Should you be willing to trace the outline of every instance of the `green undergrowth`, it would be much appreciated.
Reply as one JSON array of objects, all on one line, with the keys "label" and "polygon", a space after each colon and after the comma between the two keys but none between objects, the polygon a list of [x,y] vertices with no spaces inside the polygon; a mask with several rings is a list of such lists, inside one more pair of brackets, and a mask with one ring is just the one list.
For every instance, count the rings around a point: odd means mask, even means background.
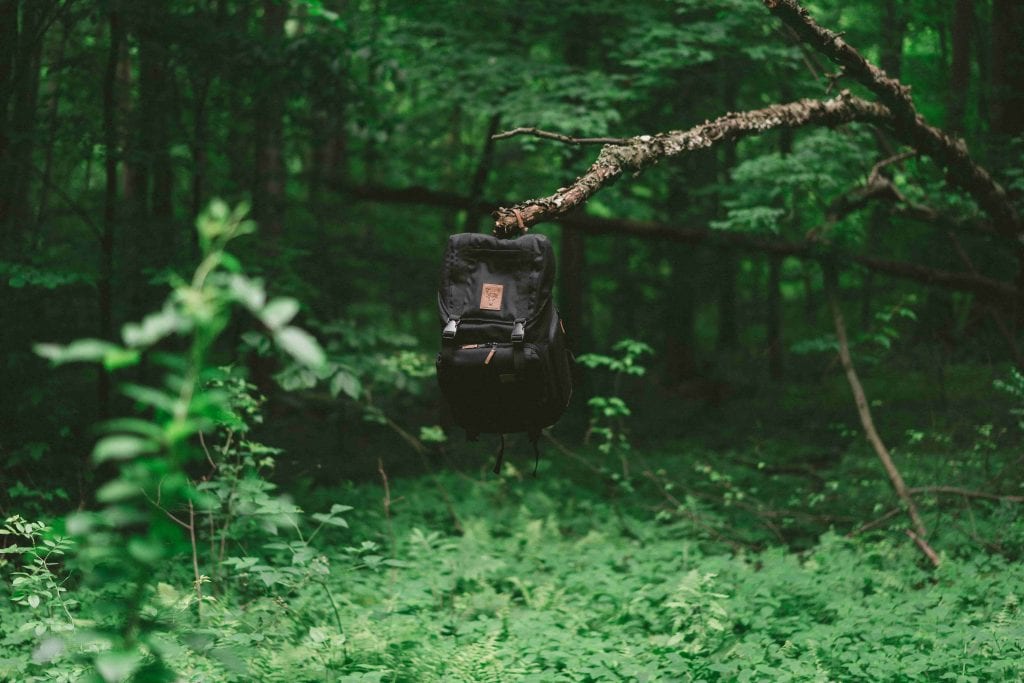
[{"label": "green undergrowth", "polygon": [[[144,617],[170,626],[152,644],[184,681],[764,681],[1019,680],[1024,673],[1024,616],[1021,605],[1024,565],[997,552],[959,551],[951,534],[936,541],[944,560],[936,571],[926,567],[914,546],[893,527],[846,539],[837,524],[800,552],[772,542],[770,529],[743,538],[731,533],[730,507],[653,480],[630,491],[570,460],[544,464],[536,480],[508,465],[503,476],[457,474],[389,479],[386,493],[382,482],[307,490],[301,496],[305,508],[322,510],[338,500],[355,508],[346,514],[347,525],[325,527],[314,545],[327,574],[304,573],[302,582],[277,581],[238,565],[230,578],[212,586],[197,620],[187,555],[172,563],[153,585]],[[60,618],[5,599],[0,614],[0,680],[74,680],[85,669],[74,648],[89,649],[89,641],[70,638],[61,652],[46,636]],[[80,631],[104,619],[98,606],[115,587],[74,590],[76,603],[69,606]],[[1005,503],[975,505],[976,525],[1010,514],[1007,524],[1021,524]],[[297,560],[271,554],[260,559],[286,572]],[[259,555],[254,543],[230,551]]]}]

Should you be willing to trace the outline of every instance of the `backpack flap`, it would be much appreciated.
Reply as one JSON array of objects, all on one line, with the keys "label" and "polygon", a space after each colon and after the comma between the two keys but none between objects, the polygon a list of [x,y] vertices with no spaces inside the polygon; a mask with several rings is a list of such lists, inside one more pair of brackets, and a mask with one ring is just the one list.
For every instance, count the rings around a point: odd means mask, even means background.
[{"label": "backpack flap", "polygon": [[[550,303],[555,271],[554,255],[549,241],[543,235],[531,234],[512,240],[500,240],[490,235],[473,233],[451,235],[447,247],[438,295],[439,312],[447,338],[454,338],[456,330],[465,323],[475,323],[484,327],[473,333],[474,339],[459,333],[459,340],[467,343],[500,338],[504,327],[504,336],[510,336],[513,325],[518,320],[528,327]],[[528,329],[525,336],[533,337]]]}]

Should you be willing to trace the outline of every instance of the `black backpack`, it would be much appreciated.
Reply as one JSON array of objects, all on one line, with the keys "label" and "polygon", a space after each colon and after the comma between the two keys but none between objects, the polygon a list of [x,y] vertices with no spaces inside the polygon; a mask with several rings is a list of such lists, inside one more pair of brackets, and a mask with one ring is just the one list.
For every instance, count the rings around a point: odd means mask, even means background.
[{"label": "black backpack", "polygon": [[494,472],[499,474],[503,457],[505,433],[526,432],[538,457],[537,443],[542,429],[555,423],[565,411],[572,397],[572,355],[567,346],[565,329],[552,299],[556,260],[549,240],[541,234],[527,234],[514,239],[500,239],[486,234],[468,233],[451,235],[446,249],[438,295],[438,305],[442,328],[442,347],[437,360],[437,375],[442,395],[449,405],[455,423],[466,430],[468,438],[474,441],[479,433],[497,433],[503,436]]}]

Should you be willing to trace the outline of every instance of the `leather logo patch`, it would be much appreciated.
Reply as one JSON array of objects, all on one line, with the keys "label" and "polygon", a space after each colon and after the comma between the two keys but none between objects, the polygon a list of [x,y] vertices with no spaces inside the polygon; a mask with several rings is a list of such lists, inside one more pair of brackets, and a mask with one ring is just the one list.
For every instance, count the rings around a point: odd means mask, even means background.
[{"label": "leather logo patch", "polygon": [[483,283],[479,308],[482,310],[492,310],[497,311],[501,309],[503,294],[503,285],[497,284]]}]

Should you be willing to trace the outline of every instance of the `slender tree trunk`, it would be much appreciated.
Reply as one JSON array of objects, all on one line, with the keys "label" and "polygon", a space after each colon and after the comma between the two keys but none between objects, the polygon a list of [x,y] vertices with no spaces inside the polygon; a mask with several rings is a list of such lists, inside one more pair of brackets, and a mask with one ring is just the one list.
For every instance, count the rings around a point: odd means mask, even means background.
[{"label": "slender tree trunk", "polygon": [[41,3],[27,3],[21,9],[21,20],[22,28],[18,43],[17,70],[12,74],[13,80],[11,123],[11,136],[9,142],[9,174],[5,190],[8,194],[8,207],[10,226],[9,238],[16,248],[21,242],[31,220],[30,201],[31,179],[34,175],[33,155],[36,138],[38,98],[40,83],[40,69],[44,37],[37,34],[42,30],[46,6]]},{"label": "slender tree trunk", "polygon": [[463,228],[464,232],[478,232],[480,220],[486,214],[481,209],[479,205],[485,194],[487,180],[490,174],[493,162],[493,155],[495,143],[492,137],[500,131],[501,113],[495,113],[490,117],[485,138],[480,157],[471,182],[469,195],[472,204],[467,211]]},{"label": "slender tree trunk", "polygon": [[561,229],[560,264],[559,270],[561,295],[560,300],[561,306],[560,310],[566,329],[571,349],[577,353],[586,348],[590,341],[586,332],[589,321],[586,312],[586,262],[585,241],[582,231],[562,225]]},{"label": "slender tree trunk", "polygon": [[[737,283],[740,259],[736,252],[730,250],[720,252],[719,260],[721,271],[717,305],[718,313],[718,326],[716,340],[716,347],[718,351],[735,349],[738,344],[737,303]],[[721,187],[727,186],[730,180],[730,175],[737,162],[737,147],[735,141],[724,145],[721,164],[718,174],[718,182]],[[736,109],[738,93],[738,80],[725,78],[723,101],[726,111],[732,111]],[[716,195],[716,213],[723,218],[726,212],[721,196]]]},{"label": "slender tree trunk", "polygon": [[899,6],[899,0],[883,0],[883,18],[881,30],[880,67],[892,78],[899,79],[901,75],[902,53],[906,22]]},{"label": "slender tree trunk", "polygon": [[937,565],[937,557],[924,540],[927,535],[927,530],[900,472],[875,427],[869,404],[855,368],[851,357],[845,324],[838,298],[838,275],[833,264],[824,264],[823,269],[826,295],[832,315],[837,337],[839,357],[852,392],[860,420],[867,439],[879,458],[894,489],[904,506],[913,527],[914,539],[933,563]]},{"label": "slender tree trunk", "polygon": [[[105,188],[103,231],[101,238],[100,273],[98,285],[99,337],[110,340],[113,336],[113,257],[117,215],[117,191],[118,187],[117,112],[116,90],[118,66],[123,38],[123,31],[118,13],[115,9],[108,14],[109,42],[107,64],[103,84],[103,119],[106,181]],[[101,368],[98,389],[98,407],[101,418],[109,415],[110,382],[108,374]]]},{"label": "slender tree trunk", "polygon": [[782,333],[782,309],[781,278],[783,259],[779,256],[774,256],[769,259],[767,322],[768,355],[769,363],[769,377],[775,381],[782,381],[784,374],[783,346]]},{"label": "slender tree trunk", "polygon": [[992,42],[991,75],[992,82],[991,129],[997,149],[1010,137],[1024,132],[1024,7],[1019,0],[992,0]]},{"label": "slender tree trunk", "polygon": [[194,123],[192,153],[193,161],[191,191],[190,214],[193,219],[201,212],[205,196],[205,191],[207,168],[207,100],[210,82],[208,78],[203,76],[200,83],[195,88]]},{"label": "slender tree trunk", "polygon": [[18,0],[0,0],[0,254],[11,249],[7,222],[9,216],[7,190],[11,173],[9,154],[9,106],[13,88],[16,48],[18,35],[17,30]]},{"label": "slender tree trunk", "polygon": [[952,133],[964,134],[968,90],[970,82],[971,60],[971,32],[973,24],[973,0],[955,0],[952,24],[952,58],[949,85],[949,96],[947,110],[946,127]]},{"label": "slender tree trunk", "polygon": [[[260,98],[260,109],[257,122],[257,190],[254,205],[257,217],[263,231],[277,243],[282,235],[285,197],[285,173],[283,161],[283,124],[284,102],[281,90],[283,83],[266,83],[267,88]],[[287,3],[270,0],[263,0],[263,37],[275,60],[280,59],[282,45],[284,38],[284,26],[287,15]]]},{"label": "slender tree trunk", "polygon": [[982,23],[978,11],[973,11],[971,17],[975,60],[978,66],[978,87],[976,88],[979,126],[987,132],[987,127],[991,119],[990,103],[991,89],[991,69],[990,56],[988,49],[991,44],[991,35],[987,25]]},{"label": "slender tree trunk", "polygon": [[[174,126],[174,99],[171,95],[173,84],[169,82],[173,77],[169,69],[167,48],[160,36],[160,22],[164,21],[168,11],[167,0],[148,0],[140,11],[142,19],[138,28],[139,38],[139,75],[138,164],[140,171],[139,205],[141,218],[148,223],[156,238],[147,240],[153,251],[159,251],[154,257],[164,256],[173,251],[176,240],[171,230],[170,220],[173,216],[173,167],[170,156],[171,140],[170,132]],[[150,218],[159,219],[149,223]]]},{"label": "slender tree trunk", "polygon": [[41,225],[45,219],[49,206],[49,198],[55,149],[59,124],[59,108],[64,70],[64,57],[70,32],[67,24],[62,22],[62,30],[52,71],[54,72],[48,84],[49,91],[48,95],[47,134],[41,184],[36,217],[36,224]]}]

